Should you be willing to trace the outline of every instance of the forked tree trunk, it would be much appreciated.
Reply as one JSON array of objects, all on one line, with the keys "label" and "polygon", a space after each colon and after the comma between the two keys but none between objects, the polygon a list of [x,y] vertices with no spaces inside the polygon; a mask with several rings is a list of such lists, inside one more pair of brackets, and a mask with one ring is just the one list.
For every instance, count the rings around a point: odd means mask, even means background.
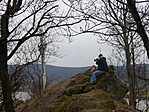
[{"label": "forked tree trunk", "polygon": [[[133,70],[131,64],[131,54],[132,54],[130,50],[130,46],[129,41],[127,33],[126,35],[127,29],[124,27],[122,27],[123,32],[124,32],[123,36],[123,40],[125,44],[125,48],[123,49],[125,49],[126,59],[126,66],[128,79],[129,85],[129,92],[130,90],[129,97],[129,105],[134,108],[136,108],[136,101],[135,86],[135,77],[133,73]],[[127,26],[126,19],[124,19],[124,26]]]},{"label": "forked tree trunk", "polygon": [[135,87],[135,78],[133,74],[133,70],[131,66],[131,57],[130,48],[128,43],[128,39],[125,35],[124,38],[125,45],[126,59],[126,66],[128,78],[129,86],[129,92],[130,90],[129,97],[129,105],[134,108],[136,108],[136,102]]},{"label": "forked tree trunk", "polygon": [[[129,92],[130,90],[129,97],[129,105],[134,108],[136,108],[136,101],[135,88],[135,82],[132,69],[131,68],[133,67],[130,66],[130,62],[128,61],[126,66],[127,70],[128,77],[129,85]],[[128,58],[128,60],[129,60],[129,59]]]}]

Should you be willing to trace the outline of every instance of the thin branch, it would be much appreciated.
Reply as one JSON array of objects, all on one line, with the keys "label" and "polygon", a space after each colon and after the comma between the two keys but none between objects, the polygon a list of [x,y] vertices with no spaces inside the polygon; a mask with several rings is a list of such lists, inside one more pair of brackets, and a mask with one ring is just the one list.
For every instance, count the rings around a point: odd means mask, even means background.
[{"label": "thin branch", "polygon": [[135,76],[138,78],[143,80],[147,80],[145,81],[149,80],[149,78],[146,78],[142,76],[138,75]]}]

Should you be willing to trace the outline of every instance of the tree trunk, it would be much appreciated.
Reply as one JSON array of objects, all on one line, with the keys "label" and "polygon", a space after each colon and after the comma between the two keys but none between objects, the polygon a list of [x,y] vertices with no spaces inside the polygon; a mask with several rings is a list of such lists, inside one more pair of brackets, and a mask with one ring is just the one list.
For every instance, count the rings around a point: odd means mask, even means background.
[{"label": "tree trunk", "polygon": [[[134,108],[136,108],[136,103],[135,99],[136,101],[135,92],[135,81],[133,75],[131,67],[132,68],[130,65],[130,61],[129,63],[128,61],[126,67],[127,65],[127,71],[129,83],[129,92],[130,90],[129,97],[129,105],[133,107]],[[129,59],[128,58],[128,60],[129,60]]]},{"label": "tree trunk", "polygon": [[11,90],[9,76],[8,72],[7,57],[7,38],[9,34],[8,28],[8,24],[9,18],[7,14],[4,14],[1,18],[1,31],[0,46],[0,78],[2,87],[3,103],[5,107],[5,111],[8,112],[15,112],[14,110],[12,97],[11,96]]},{"label": "tree trunk", "polygon": [[[130,46],[128,38],[129,34],[128,36],[126,32],[127,32],[127,31],[125,27],[122,27],[123,33],[124,31],[123,38],[124,36],[123,40],[125,44],[125,48],[123,49],[125,49],[126,57],[126,67],[128,79],[129,87],[129,92],[130,90],[129,97],[129,105],[133,107],[134,108],[136,108],[136,102],[135,87],[135,78],[133,72],[134,71],[131,65],[131,55]],[[124,17],[124,26],[128,26],[126,24],[126,20]]]},{"label": "tree trunk", "polygon": [[133,94],[134,100],[133,107],[137,108],[136,107],[136,68],[135,57],[134,48],[134,44],[132,40],[132,49],[131,47],[132,51],[131,49],[132,59],[132,74],[133,88]]},{"label": "tree trunk", "polygon": [[[47,45],[43,36],[41,36],[40,39],[40,44],[39,49],[41,56],[42,70],[42,75],[43,89],[43,93],[46,89],[46,74],[45,61],[45,53]],[[41,32],[42,34],[42,29]]]},{"label": "tree trunk", "polygon": [[0,77],[2,85],[2,90],[3,100],[3,104],[4,102],[6,112],[15,112],[14,110],[12,97],[11,96],[11,89],[9,79],[8,69],[7,66],[8,66],[7,63],[7,43],[8,42],[4,41],[0,43]]},{"label": "tree trunk", "polygon": [[42,70],[43,82],[43,93],[46,89],[46,74],[45,61],[45,51],[44,54],[41,55],[42,61]]},{"label": "tree trunk", "polygon": [[137,10],[135,4],[135,0],[127,0],[128,7],[136,23],[137,27],[137,31],[141,38],[142,38],[144,45],[145,48],[147,52],[148,57],[149,59],[149,40],[144,28],[144,25],[143,27],[142,22]]},{"label": "tree trunk", "polygon": [[129,105],[133,107],[134,108],[136,108],[136,104],[135,89],[135,82],[132,69],[131,64],[131,56],[130,49],[128,43],[128,39],[129,38],[125,37],[125,44],[126,58],[127,59],[126,62],[127,75],[128,75],[129,89],[130,93],[129,94]]}]

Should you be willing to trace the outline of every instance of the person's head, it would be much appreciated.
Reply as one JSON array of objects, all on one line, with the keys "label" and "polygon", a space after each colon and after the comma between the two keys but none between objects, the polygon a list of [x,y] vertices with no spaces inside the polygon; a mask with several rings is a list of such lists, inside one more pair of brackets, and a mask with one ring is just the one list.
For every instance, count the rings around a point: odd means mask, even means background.
[{"label": "person's head", "polygon": [[99,57],[99,59],[103,57],[102,53],[101,55],[100,53],[98,57]]}]

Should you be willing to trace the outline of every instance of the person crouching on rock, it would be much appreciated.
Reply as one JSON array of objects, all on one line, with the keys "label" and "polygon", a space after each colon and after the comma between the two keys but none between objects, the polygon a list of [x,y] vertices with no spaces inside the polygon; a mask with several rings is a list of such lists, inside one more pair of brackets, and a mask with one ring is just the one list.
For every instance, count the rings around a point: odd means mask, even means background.
[{"label": "person crouching on rock", "polygon": [[97,59],[94,59],[94,60],[98,66],[97,70],[94,72],[92,74],[90,81],[91,84],[96,84],[97,82],[96,83],[97,79],[97,76],[102,74],[108,71],[107,62],[106,63],[106,58],[102,56],[104,55],[100,54],[99,55]]}]

